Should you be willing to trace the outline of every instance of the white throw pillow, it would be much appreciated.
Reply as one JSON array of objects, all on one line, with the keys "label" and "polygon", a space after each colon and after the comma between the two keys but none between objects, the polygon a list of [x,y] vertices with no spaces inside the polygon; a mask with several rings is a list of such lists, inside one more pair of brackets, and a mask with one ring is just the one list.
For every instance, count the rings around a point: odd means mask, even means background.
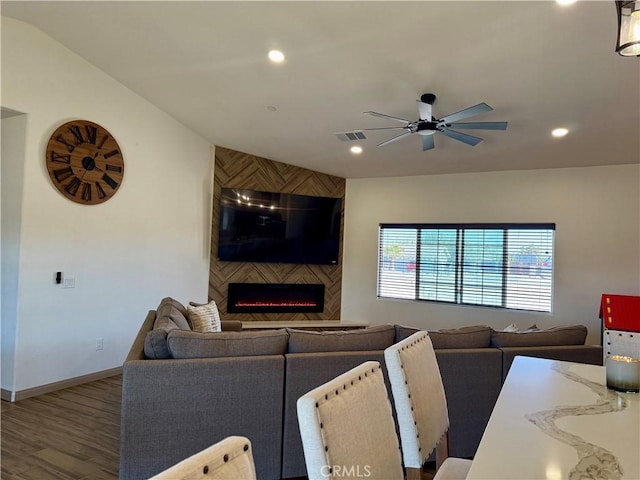
[{"label": "white throw pillow", "polygon": [[502,330],[504,332],[517,332],[519,331],[515,324],[516,323],[513,323],[509,325]]},{"label": "white throw pillow", "polygon": [[187,307],[187,314],[193,331],[202,333],[219,332],[221,331],[221,323],[218,310],[215,301],[211,301],[207,304],[199,305],[194,305],[190,303]]}]

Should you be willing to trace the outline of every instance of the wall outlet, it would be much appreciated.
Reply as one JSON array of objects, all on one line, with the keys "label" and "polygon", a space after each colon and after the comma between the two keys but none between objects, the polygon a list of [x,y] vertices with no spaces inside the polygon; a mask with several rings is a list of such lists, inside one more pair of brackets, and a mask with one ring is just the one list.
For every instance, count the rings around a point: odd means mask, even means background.
[{"label": "wall outlet", "polygon": [[64,288],[75,288],[75,277],[73,276],[64,276],[62,286]]},{"label": "wall outlet", "polygon": [[104,342],[102,337],[98,337],[100,338],[96,338],[96,351],[98,351],[103,350]]}]

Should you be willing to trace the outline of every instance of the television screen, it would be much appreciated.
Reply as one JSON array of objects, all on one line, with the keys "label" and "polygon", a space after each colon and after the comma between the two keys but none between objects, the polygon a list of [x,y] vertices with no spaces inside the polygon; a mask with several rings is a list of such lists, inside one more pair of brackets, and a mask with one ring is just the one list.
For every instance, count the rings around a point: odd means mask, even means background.
[{"label": "television screen", "polygon": [[317,197],[304,195],[265,192],[223,187],[220,202],[218,258],[222,261],[313,264],[338,264],[339,253],[341,216],[342,198]]}]

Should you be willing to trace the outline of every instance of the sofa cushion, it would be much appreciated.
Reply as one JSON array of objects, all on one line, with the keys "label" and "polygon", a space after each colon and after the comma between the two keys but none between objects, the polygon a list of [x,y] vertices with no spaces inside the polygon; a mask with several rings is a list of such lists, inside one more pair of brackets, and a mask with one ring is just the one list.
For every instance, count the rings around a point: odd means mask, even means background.
[{"label": "sofa cushion", "polygon": [[[485,348],[490,346],[492,328],[488,326],[469,326],[455,329],[450,329],[428,330],[434,349],[453,349],[476,348]],[[396,333],[395,343],[401,341],[421,330],[417,328],[399,325],[395,325]]]},{"label": "sofa cushion", "polygon": [[144,348],[145,356],[150,359],[162,359],[171,358],[171,354],[168,348],[167,341],[167,335],[170,330],[178,329],[177,325],[168,317],[163,317],[162,321],[159,322],[157,316],[154,325],[158,324],[159,326],[147,332],[145,339]]},{"label": "sofa cushion", "polygon": [[478,325],[451,329],[429,330],[429,335],[431,339],[434,349],[454,349],[477,348],[486,348],[490,346],[491,336],[492,331],[491,327]]},{"label": "sofa cushion", "polygon": [[420,331],[418,328],[401,325],[395,324],[395,343],[397,343]]},{"label": "sofa cushion", "polygon": [[193,331],[202,333],[219,332],[221,331],[221,322],[217,306],[214,300],[206,304],[196,304],[190,303],[187,307],[187,317],[191,326]]},{"label": "sofa cushion", "polygon": [[176,308],[186,317],[187,313],[186,308],[182,303],[177,300],[172,298],[173,297],[166,297],[161,300],[160,305],[161,305],[165,303],[169,303],[175,307]]},{"label": "sofa cushion", "polygon": [[186,318],[182,312],[186,312],[185,307],[179,302],[169,297],[165,297],[161,302],[158,308],[152,330],[147,333],[144,346],[145,356],[150,359],[161,359],[172,358],[166,342],[167,334],[170,330],[177,329],[181,329],[190,330]]},{"label": "sofa cushion", "polygon": [[162,359],[171,358],[171,354],[168,348],[166,340],[168,331],[164,329],[153,329],[146,334],[144,345],[144,352],[147,359]]},{"label": "sofa cushion", "polygon": [[511,324],[499,331],[506,332],[517,332],[532,331],[536,331],[540,330],[535,323],[526,329],[523,330],[517,327],[515,323],[511,323]]},{"label": "sofa cushion", "polygon": [[186,315],[186,309],[178,302],[168,297],[163,299],[156,312],[156,320],[154,324],[154,328],[163,328],[166,323],[167,319],[170,319],[179,329],[190,330],[190,326],[185,315]]},{"label": "sofa cushion", "polygon": [[173,358],[210,358],[267,355],[282,355],[286,353],[288,337],[287,329],[256,331],[204,333],[174,329],[167,334],[167,342],[169,350]]},{"label": "sofa cushion", "polygon": [[583,345],[587,335],[587,328],[583,325],[575,325],[571,326],[565,326],[555,327],[545,330],[532,330],[521,332],[509,332],[493,331],[491,335],[491,346],[496,347],[520,347],[543,346],[578,345]]},{"label": "sofa cushion", "polygon": [[380,325],[361,329],[356,329],[340,331],[324,331],[320,332],[294,329],[288,329],[289,335],[288,353],[332,352],[339,351],[362,351],[383,350],[394,343],[395,335],[395,329],[393,325]]}]

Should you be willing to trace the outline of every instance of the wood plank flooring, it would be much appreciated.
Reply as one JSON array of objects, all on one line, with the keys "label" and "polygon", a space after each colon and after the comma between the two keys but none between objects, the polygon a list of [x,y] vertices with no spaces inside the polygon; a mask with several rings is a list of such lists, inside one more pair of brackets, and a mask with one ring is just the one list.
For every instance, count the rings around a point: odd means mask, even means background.
[{"label": "wood plank flooring", "polygon": [[118,479],[121,392],[122,388],[122,375],[105,379],[12,403],[1,401],[1,480],[114,480]]}]

